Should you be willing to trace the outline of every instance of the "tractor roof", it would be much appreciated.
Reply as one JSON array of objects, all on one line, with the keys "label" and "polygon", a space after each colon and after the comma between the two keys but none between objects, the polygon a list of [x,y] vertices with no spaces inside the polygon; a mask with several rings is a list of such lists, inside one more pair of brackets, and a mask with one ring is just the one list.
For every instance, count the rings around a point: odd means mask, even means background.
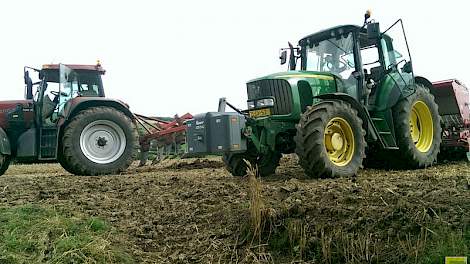
[{"label": "tractor roof", "polygon": [[338,26],[326,29],[309,35],[301,39],[299,42],[300,45],[305,44],[306,41],[309,40],[313,42],[318,42],[327,39],[332,38],[338,35],[360,30],[366,33],[365,29],[359,26],[355,25],[340,25],[342,26]]},{"label": "tractor roof", "polygon": [[[105,71],[103,67],[98,63],[99,64],[91,65],[69,64],[63,64],[73,70],[79,70],[93,71],[97,71],[101,74],[105,74]],[[42,66],[43,71],[44,70],[59,70],[59,64],[46,64]]]}]

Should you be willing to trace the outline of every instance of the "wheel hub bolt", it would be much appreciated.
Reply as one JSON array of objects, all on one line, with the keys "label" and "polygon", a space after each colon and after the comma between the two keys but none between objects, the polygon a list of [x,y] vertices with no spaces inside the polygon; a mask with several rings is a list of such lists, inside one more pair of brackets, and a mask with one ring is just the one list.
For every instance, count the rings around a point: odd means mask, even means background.
[{"label": "wheel hub bolt", "polygon": [[342,149],[344,142],[342,135],[339,133],[334,133],[331,138],[332,146],[335,151],[338,150]]},{"label": "wheel hub bolt", "polygon": [[107,143],[107,141],[105,137],[99,137],[97,140],[97,145],[100,147],[104,147]]}]

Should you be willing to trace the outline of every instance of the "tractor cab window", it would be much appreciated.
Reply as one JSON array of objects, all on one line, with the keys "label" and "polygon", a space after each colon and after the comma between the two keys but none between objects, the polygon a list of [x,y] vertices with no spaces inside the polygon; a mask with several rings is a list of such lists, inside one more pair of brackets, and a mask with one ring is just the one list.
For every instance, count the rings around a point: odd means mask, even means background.
[{"label": "tractor cab window", "polygon": [[69,100],[79,95],[79,89],[78,76],[76,72],[66,66],[61,64],[59,67],[59,78],[60,82],[59,86],[60,92],[58,107],[58,113],[62,112],[65,105]]},{"label": "tractor cab window", "polygon": [[34,69],[29,67],[25,67],[24,74],[25,89],[24,94],[26,100],[31,100],[31,99],[36,102],[37,102],[39,97],[40,91],[40,85],[42,81],[39,74],[39,70]]},{"label": "tractor cab window", "polygon": [[366,81],[369,82],[373,80],[374,83],[378,83],[381,79],[384,72],[382,64],[380,62],[379,51],[377,46],[364,46],[366,47],[361,47],[360,52],[364,73],[366,77]]},{"label": "tractor cab window", "polygon": [[355,70],[355,66],[353,52],[354,41],[353,40],[353,34],[351,33],[340,35],[340,36],[320,41],[315,44],[312,40],[307,44],[303,59],[306,59],[306,70],[311,71],[330,72],[345,80],[351,78],[351,73]]},{"label": "tractor cab window", "polygon": [[41,115],[41,119],[47,122],[55,122],[62,113],[68,101],[76,97],[83,96],[93,97],[104,96],[100,75],[96,71],[90,70],[83,70],[75,71],[63,64],[59,64],[59,69],[55,68],[47,68],[42,70],[43,79],[38,82],[30,81],[30,74],[25,72],[25,83],[27,87],[32,85],[29,83],[39,84],[37,91],[33,98],[40,109]]},{"label": "tractor cab window", "polygon": [[[39,111],[41,120],[49,122],[57,118],[57,107],[59,103],[60,99],[61,89],[58,80],[57,76],[57,72],[51,71],[44,72],[44,71],[35,70],[33,71],[25,71],[26,97],[27,99],[31,95],[27,95],[31,92],[33,101],[38,108],[37,110]],[[28,90],[28,86],[32,86],[30,92]]]},{"label": "tractor cab window", "polygon": [[101,90],[101,80],[98,75],[94,72],[88,72],[84,71],[79,73],[79,78],[78,83],[79,81],[78,94],[79,96],[90,97],[94,97],[101,96],[100,92]]},{"label": "tractor cab window", "polygon": [[401,74],[403,71],[403,67],[406,63],[410,61],[410,57],[408,55],[407,49],[405,45],[404,46],[405,41],[400,39],[399,34],[395,40],[388,35],[384,35],[381,40],[381,44],[383,51],[385,67],[387,69],[396,68]]},{"label": "tractor cab window", "polygon": [[408,47],[401,20],[400,20],[391,27],[385,31],[381,38],[380,43],[383,52],[384,62],[385,69],[389,72],[395,72],[399,74],[401,79],[408,81],[413,77],[411,75],[412,71],[411,62],[411,58],[408,51]]}]

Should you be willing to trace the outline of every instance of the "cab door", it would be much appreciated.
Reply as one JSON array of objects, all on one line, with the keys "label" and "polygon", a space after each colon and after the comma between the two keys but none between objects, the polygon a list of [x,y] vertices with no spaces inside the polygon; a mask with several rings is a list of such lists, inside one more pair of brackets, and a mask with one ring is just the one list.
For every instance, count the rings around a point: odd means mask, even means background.
[{"label": "cab door", "polygon": [[[58,121],[68,101],[78,93],[78,82],[77,74],[71,69],[63,64],[59,64],[59,83],[50,82],[51,89],[46,88],[43,93],[41,107],[39,122],[39,160],[53,160],[57,159],[58,142],[59,132]],[[48,94],[52,95],[53,99],[51,100]]]}]

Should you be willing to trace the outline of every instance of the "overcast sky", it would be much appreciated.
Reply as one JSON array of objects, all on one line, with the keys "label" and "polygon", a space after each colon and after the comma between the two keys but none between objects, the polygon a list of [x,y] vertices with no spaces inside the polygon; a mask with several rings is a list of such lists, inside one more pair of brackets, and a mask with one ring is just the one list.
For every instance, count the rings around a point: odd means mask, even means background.
[{"label": "overcast sky", "polygon": [[411,50],[415,74],[424,76],[434,81],[456,77],[470,86],[470,46],[468,34],[470,8],[466,1],[282,1],[215,1],[95,1],[82,0],[78,1],[53,0],[29,1],[16,0],[0,2],[1,47],[0,52],[0,73],[2,78],[0,99],[19,99],[24,96],[23,65],[37,67],[49,63],[94,64],[98,58],[107,71],[104,81],[107,96],[127,101],[134,112],[150,115],[168,116],[189,112],[193,114],[216,110],[219,97],[224,97],[241,108],[246,108],[246,94],[245,83],[250,79],[285,70],[279,63],[278,56],[279,48],[286,47],[288,40],[296,44],[301,37],[332,26],[343,24],[362,24],[364,11],[371,8],[374,20],[380,21],[382,30],[399,18],[403,19]]}]

